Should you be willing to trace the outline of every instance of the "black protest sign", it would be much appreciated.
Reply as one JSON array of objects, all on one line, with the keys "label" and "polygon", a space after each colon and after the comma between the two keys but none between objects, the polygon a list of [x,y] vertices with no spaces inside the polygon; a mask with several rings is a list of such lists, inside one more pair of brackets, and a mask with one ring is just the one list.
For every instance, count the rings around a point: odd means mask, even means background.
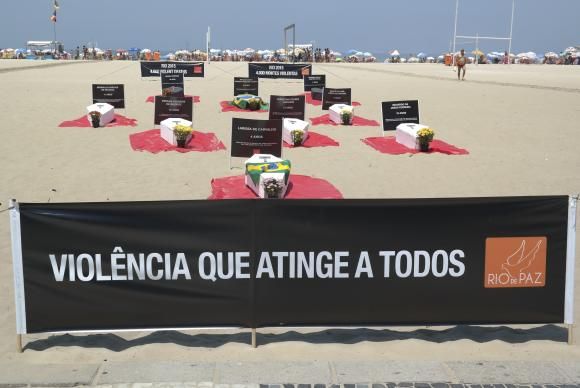
[{"label": "black protest sign", "polygon": [[238,77],[234,77],[234,96],[248,94],[252,95],[259,96],[259,83],[258,79],[252,78]]},{"label": "black protest sign", "polygon": [[419,124],[419,105],[417,100],[407,100],[405,101],[396,101],[382,102],[383,131],[394,130],[400,124]]},{"label": "black protest sign", "polygon": [[124,109],[125,107],[124,84],[93,84],[92,86],[93,104],[98,103],[107,103],[111,105],[115,108]]},{"label": "black protest sign", "polygon": [[32,333],[56,331],[133,329],[214,326],[262,327],[266,326],[417,325],[446,324],[562,323],[573,304],[573,293],[565,294],[574,277],[566,281],[569,202],[568,196],[474,198],[323,200],[258,201],[254,200],[37,204],[21,204],[11,211],[18,214],[18,241],[22,242],[14,265],[16,289],[18,333]]},{"label": "black protest sign", "polygon": [[183,74],[175,74],[161,73],[162,92],[162,96],[167,96],[184,97],[184,78]]},{"label": "black protest sign", "polygon": [[193,101],[192,97],[173,97],[155,96],[155,102],[154,123],[158,125],[163,121],[169,118],[181,118],[189,121],[193,121]]},{"label": "black protest sign", "polygon": [[305,116],[305,95],[291,96],[281,96],[271,95],[269,109],[269,120],[277,119],[290,118],[304,120]]},{"label": "black protest sign", "polygon": [[290,79],[301,79],[305,76],[312,75],[312,65],[308,64],[273,63],[249,63],[248,74],[249,78],[270,78],[277,79],[275,78]]},{"label": "black protest sign", "polygon": [[170,74],[182,74],[186,77],[204,77],[204,62],[191,62],[169,61],[140,61],[141,71],[141,77],[159,77],[161,73]]},{"label": "black protest sign", "polygon": [[326,76],[324,75],[311,75],[309,76],[304,76],[304,91],[311,91],[313,87],[314,88],[324,88],[326,84]]},{"label": "black protest sign", "polygon": [[312,100],[322,101],[324,88],[320,88],[314,87],[311,90],[311,96]]},{"label": "black protest sign", "polygon": [[340,104],[351,105],[351,88],[324,88],[323,93],[322,106],[322,110],[328,110],[330,106],[336,104]]},{"label": "black protest sign", "polygon": [[256,120],[250,119],[232,118],[231,157],[250,157],[255,154],[271,154],[275,156],[281,157],[282,151],[282,120]]}]

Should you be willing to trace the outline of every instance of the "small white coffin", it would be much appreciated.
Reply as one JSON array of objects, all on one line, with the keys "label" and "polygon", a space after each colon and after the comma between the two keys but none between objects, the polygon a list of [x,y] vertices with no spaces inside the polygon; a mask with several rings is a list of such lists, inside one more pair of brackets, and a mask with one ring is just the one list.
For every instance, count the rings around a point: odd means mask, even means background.
[{"label": "small white coffin", "polygon": [[417,137],[417,132],[422,129],[428,127],[420,124],[399,124],[396,128],[395,134],[395,138],[396,142],[405,146],[411,149],[417,150],[421,148]]},{"label": "small white coffin", "polygon": [[337,124],[342,124],[342,118],[341,114],[343,111],[347,111],[351,113],[351,122],[354,115],[354,110],[353,106],[342,104],[335,104],[329,107],[329,116],[330,120]]},{"label": "small white coffin", "polygon": [[112,105],[105,103],[98,103],[87,106],[87,118],[90,124],[92,123],[90,113],[96,111],[101,114],[100,119],[100,127],[106,126],[106,125],[114,120],[114,108]]},{"label": "small white coffin", "polygon": [[309,123],[308,122],[297,119],[283,118],[283,140],[288,144],[293,145],[292,132],[297,131],[302,132],[302,144],[305,142],[308,136]]},{"label": "small white coffin", "polygon": [[[285,173],[281,172],[263,172],[260,176],[260,180],[256,185],[248,173],[245,174],[245,184],[257,195],[261,198],[269,198],[264,188],[264,182],[269,179],[275,179],[278,181],[282,188],[277,198],[284,198],[287,188],[285,180]],[[247,172],[249,164],[282,162],[284,160],[269,154],[255,154],[245,162]]]},{"label": "small white coffin", "polygon": [[[174,133],[174,127],[178,124],[192,128],[192,122],[184,119],[178,118],[168,118],[160,123],[160,133],[161,137],[170,144],[176,146],[177,142]],[[187,139],[185,143],[188,144],[191,139],[192,135],[190,134]]]}]

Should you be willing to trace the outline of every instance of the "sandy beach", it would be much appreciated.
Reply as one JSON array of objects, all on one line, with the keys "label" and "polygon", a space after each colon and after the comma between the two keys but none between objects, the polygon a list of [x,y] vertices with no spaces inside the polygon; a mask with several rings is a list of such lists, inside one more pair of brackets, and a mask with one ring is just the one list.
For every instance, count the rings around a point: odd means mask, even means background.
[{"label": "sandy beach", "polygon": [[[411,336],[400,338],[388,332],[351,331],[347,339],[340,333],[320,333],[323,329],[299,329],[300,334],[269,338],[269,342],[254,350],[236,336],[221,336],[238,331],[188,331],[183,344],[169,333],[163,333],[124,349],[114,347],[121,339],[132,340],[148,335],[142,332],[78,338],[60,337],[40,352],[32,347],[18,355],[15,346],[15,323],[9,222],[7,209],[11,197],[23,203],[205,199],[210,195],[212,178],[243,174],[241,169],[228,169],[231,117],[267,118],[267,114],[220,113],[219,101],[231,99],[234,76],[247,76],[247,63],[213,62],[206,66],[206,77],[186,80],[186,94],[200,96],[201,102],[194,105],[194,129],[216,134],[228,151],[153,154],[131,150],[128,135],[153,128],[153,104],[144,102],[147,97],[159,93],[159,80],[140,80],[138,62],[53,62],[0,60],[2,140],[0,146],[0,258],[2,262],[0,298],[0,362],[39,363],[94,363],[103,361],[143,361],[162,360],[191,361],[394,360],[580,360],[580,325],[575,328],[576,345],[568,346],[558,330],[548,326],[540,330],[557,341],[530,336],[531,342],[513,343],[521,335],[505,329],[499,338],[487,340],[488,331],[483,329],[468,333],[455,329],[438,335],[439,326],[424,338],[413,328],[389,328]],[[421,120],[435,129],[437,138],[470,151],[468,156],[431,155],[383,155],[361,142],[362,138],[382,135],[379,127],[344,127],[316,126],[315,130],[340,142],[340,147],[284,150],[284,156],[292,161],[293,173],[323,178],[338,188],[345,198],[409,198],[580,194],[580,66],[512,65],[469,65],[465,82],[460,82],[451,68],[435,64],[313,64],[314,74],[325,73],[328,87],[352,87],[353,100],[361,102],[355,114],[381,122],[380,101],[419,99]],[[120,113],[138,120],[138,127],[90,128],[58,128],[60,122],[81,117],[91,100],[91,83],[125,83],[127,109]],[[260,93],[266,101],[271,94],[289,95],[303,93],[302,81],[266,80],[260,82]],[[575,322],[580,322],[580,242],[576,250]],[[25,336],[25,342],[42,345],[49,334]],[[321,115],[320,107],[306,106],[307,118]],[[287,329],[260,329],[260,333],[284,333]],[[197,333],[214,334],[202,339]],[[337,341],[323,340],[329,335]]]}]

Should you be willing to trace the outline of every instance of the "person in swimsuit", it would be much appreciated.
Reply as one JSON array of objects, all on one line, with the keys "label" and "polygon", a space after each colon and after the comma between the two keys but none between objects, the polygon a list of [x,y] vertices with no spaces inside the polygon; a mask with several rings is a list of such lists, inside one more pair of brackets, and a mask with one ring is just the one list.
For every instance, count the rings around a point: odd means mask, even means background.
[{"label": "person in swimsuit", "polygon": [[[456,58],[457,72],[458,80],[462,79],[464,80],[465,79],[466,67],[466,59],[464,49],[462,49],[459,54]],[[462,73],[462,77],[460,77],[461,71]]]}]

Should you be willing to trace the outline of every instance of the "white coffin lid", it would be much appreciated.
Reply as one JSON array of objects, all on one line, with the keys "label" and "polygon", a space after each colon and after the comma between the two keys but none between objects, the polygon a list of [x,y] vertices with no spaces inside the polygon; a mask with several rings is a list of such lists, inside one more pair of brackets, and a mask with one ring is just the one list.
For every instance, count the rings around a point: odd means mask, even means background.
[{"label": "white coffin lid", "polygon": [[339,113],[344,110],[346,110],[352,113],[354,109],[353,106],[344,104],[335,104],[331,106],[330,106],[329,110]]},{"label": "white coffin lid", "polygon": [[269,154],[255,154],[244,162],[246,163],[244,164],[253,163],[265,163],[282,162],[283,160],[273,155]]},{"label": "white coffin lid", "polygon": [[161,121],[160,125],[173,129],[176,125],[180,124],[185,126],[192,127],[193,122],[180,118],[168,118],[168,119]]},{"label": "white coffin lid", "polygon": [[87,106],[87,110],[89,113],[93,111],[96,111],[102,114],[112,110],[115,108],[113,106],[107,103],[98,103]]},{"label": "white coffin lid", "polygon": [[283,127],[289,130],[304,130],[308,129],[309,125],[309,123],[305,121],[298,119],[288,118],[284,118],[283,121]]},{"label": "white coffin lid", "polygon": [[429,128],[426,126],[421,124],[417,124],[403,123],[405,124],[400,124],[396,127],[396,131],[400,131],[405,133],[414,137],[416,137],[418,131],[424,128]]}]

